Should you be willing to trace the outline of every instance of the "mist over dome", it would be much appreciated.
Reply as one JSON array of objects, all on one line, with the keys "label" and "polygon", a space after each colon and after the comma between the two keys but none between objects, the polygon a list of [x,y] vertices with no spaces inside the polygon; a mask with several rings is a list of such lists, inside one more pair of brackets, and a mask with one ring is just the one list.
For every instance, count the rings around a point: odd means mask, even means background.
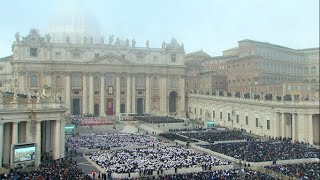
[{"label": "mist over dome", "polygon": [[101,37],[100,31],[99,24],[95,17],[85,12],[81,12],[77,11],[79,12],[72,12],[64,13],[58,16],[54,19],[49,27],[49,34],[51,35],[52,41],[52,42],[57,43],[65,43],[68,35],[70,38],[70,43],[78,44],[83,43],[83,40],[85,36],[89,41],[90,37],[93,37],[93,42],[96,43]]}]

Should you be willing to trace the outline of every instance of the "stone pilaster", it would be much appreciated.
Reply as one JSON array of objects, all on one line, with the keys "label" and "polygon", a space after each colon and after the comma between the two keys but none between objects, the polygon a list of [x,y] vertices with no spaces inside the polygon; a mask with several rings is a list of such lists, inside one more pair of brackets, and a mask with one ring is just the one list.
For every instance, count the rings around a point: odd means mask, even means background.
[{"label": "stone pilaster", "polygon": [[127,113],[131,113],[131,76],[128,74],[126,78],[127,82],[127,85],[126,96],[127,94],[126,99],[126,111]]},{"label": "stone pilaster", "polygon": [[168,110],[167,105],[167,77],[166,75],[162,75],[161,77],[160,96],[160,111],[162,115],[167,115]]},{"label": "stone pilaster", "polygon": [[88,114],[88,99],[87,84],[87,73],[83,73],[83,76],[82,81],[83,79],[82,86],[83,84],[82,89],[82,114]]},{"label": "stone pilaster", "polygon": [[100,93],[100,116],[104,117],[106,116],[105,109],[105,78],[104,74],[101,74],[100,83],[101,92]]},{"label": "stone pilaster", "polygon": [[292,140],[295,141],[296,139],[296,118],[295,113],[292,113],[292,122],[291,120],[292,124]]},{"label": "stone pilaster", "polygon": [[136,78],[134,74],[132,77],[132,102],[131,102],[132,104],[131,109],[132,113],[136,113],[136,85],[135,80]]},{"label": "stone pilaster", "polygon": [[94,85],[93,78],[94,74],[92,73],[90,73],[89,80],[89,114],[94,114],[94,90],[93,83]]},{"label": "stone pilaster", "polygon": [[145,90],[146,94],[146,101],[145,101],[146,103],[145,108],[146,106],[145,110],[145,113],[150,113],[150,105],[151,107],[150,100],[150,90],[151,92],[150,85],[150,76],[148,73],[146,76],[146,92]]},{"label": "stone pilaster", "polygon": [[118,73],[116,76],[116,115],[118,116],[120,112],[120,98],[121,94],[120,89],[120,76]]},{"label": "stone pilaster", "polygon": [[71,108],[70,104],[71,102],[71,94],[70,96],[71,92],[70,76],[70,73],[66,73],[65,77],[65,81],[66,85],[65,86],[65,104],[67,109],[66,113],[67,112],[69,115],[71,111],[70,107]]}]

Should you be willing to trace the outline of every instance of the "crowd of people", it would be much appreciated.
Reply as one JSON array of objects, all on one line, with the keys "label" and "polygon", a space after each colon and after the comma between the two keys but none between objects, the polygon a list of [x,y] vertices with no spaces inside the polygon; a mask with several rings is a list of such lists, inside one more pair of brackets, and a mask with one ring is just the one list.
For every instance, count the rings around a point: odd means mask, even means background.
[{"label": "crowd of people", "polygon": [[138,120],[143,121],[149,123],[182,123],[185,121],[182,119],[180,119],[168,116],[136,116],[135,118]]},{"label": "crowd of people", "polygon": [[293,177],[300,179],[320,179],[320,162],[316,162],[318,163],[311,163],[293,164],[282,165],[276,166],[278,165],[269,166],[264,167],[266,168],[275,171],[288,176]]},{"label": "crowd of people", "polygon": [[104,118],[98,117],[96,115],[92,114],[87,114],[89,115],[74,115],[70,116],[71,123],[78,126],[96,126],[112,124],[113,123]]},{"label": "crowd of people", "polygon": [[[249,179],[270,180],[275,180],[277,179],[267,174],[263,174],[257,171],[249,169],[232,169],[228,170],[209,171],[201,172],[196,172],[181,174],[161,175],[157,177],[153,176],[144,177],[141,179],[146,180],[156,180],[154,179],[161,180],[208,180],[225,179],[240,180],[245,179]],[[133,180],[136,178],[127,178],[124,180]]]},{"label": "crowd of people", "polygon": [[67,137],[66,140],[67,147],[71,149],[108,149],[114,147],[123,147],[142,146],[153,145],[158,145],[163,142],[161,140],[151,136],[145,135],[138,135],[122,133],[101,132],[97,132],[95,133],[83,134],[79,134],[73,137]]},{"label": "crowd of people", "polygon": [[188,132],[180,133],[183,135],[192,138],[204,141],[211,143],[213,143],[216,141],[220,141],[239,140],[244,140],[253,139],[253,137],[242,133],[243,132],[237,131],[200,131],[198,132]]},{"label": "crowd of people", "polygon": [[163,170],[176,168],[200,166],[204,165],[207,167],[222,165],[226,165],[231,164],[231,162],[202,153],[196,151],[192,149],[188,149],[183,147],[159,147],[154,147],[139,149],[128,149],[113,151],[108,151],[90,152],[85,154],[92,160],[102,167],[105,168],[106,172],[128,173],[133,172],[139,172],[139,174],[146,174],[146,172],[159,171]]},{"label": "crowd of people", "polygon": [[199,145],[205,148],[239,159],[245,160],[251,162],[258,162],[280,160],[298,159],[307,158],[319,158],[320,153],[319,149],[309,147],[304,144],[292,143],[289,141],[267,140],[250,140],[252,141],[243,142],[223,143],[207,145]]},{"label": "crowd of people", "polygon": [[40,167],[29,167],[18,169],[12,169],[9,173],[5,173],[1,175],[0,176],[0,180],[2,179],[19,180],[34,180],[32,179],[41,180],[57,180],[61,179],[66,180],[91,180],[90,176],[86,175],[79,167],[75,161],[74,161],[70,158],[66,158],[62,159],[49,161],[47,163],[43,163],[38,166]]},{"label": "crowd of people", "polygon": [[172,140],[172,141],[176,139],[176,140],[180,140],[180,141],[193,143],[194,142],[199,142],[196,140],[192,140],[194,139],[184,137],[174,133],[161,133],[158,135],[168,139]]}]

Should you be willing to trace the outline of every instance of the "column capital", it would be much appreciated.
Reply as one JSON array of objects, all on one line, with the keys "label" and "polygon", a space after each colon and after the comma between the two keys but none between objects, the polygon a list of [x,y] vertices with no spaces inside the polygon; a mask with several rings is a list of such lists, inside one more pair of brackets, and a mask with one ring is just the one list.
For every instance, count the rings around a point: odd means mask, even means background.
[{"label": "column capital", "polygon": [[50,71],[43,71],[42,73],[46,75],[51,75],[53,73]]}]

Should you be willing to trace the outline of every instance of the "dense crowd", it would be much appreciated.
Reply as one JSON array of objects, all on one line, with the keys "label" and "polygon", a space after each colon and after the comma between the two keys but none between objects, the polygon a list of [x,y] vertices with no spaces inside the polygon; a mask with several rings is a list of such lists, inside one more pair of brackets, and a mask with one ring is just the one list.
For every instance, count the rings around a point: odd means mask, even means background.
[{"label": "dense crowd", "polygon": [[183,135],[192,138],[200,140],[210,142],[208,143],[213,143],[216,141],[220,141],[239,140],[244,140],[253,139],[253,137],[242,133],[243,132],[237,131],[205,131],[201,132],[188,132],[180,133]]},{"label": "dense crowd", "polygon": [[292,143],[289,141],[279,141],[275,140],[261,141],[256,141],[252,140],[247,142],[223,143],[216,144],[210,145],[201,145],[202,147],[236,158],[252,162],[273,161],[278,160],[300,159],[305,158],[319,158],[320,150],[315,148],[310,148],[304,144]]},{"label": "dense crowd", "polygon": [[159,145],[162,141],[154,137],[145,135],[137,135],[122,133],[97,132],[97,133],[84,134],[80,134],[74,137],[70,137],[66,138],[66,143],[68,148],[75,149],[80,149],[78,148],[87,149],[93,149],[97,148],[102,149],[106,149],[114,147],[127,147],[138,146],[155,145]]},{"label": "dense crowd", "polygon": [[[263,174],[257,171],[249,169],[232,169],[228,170],[209,171],[203,172],[197,172],[182,174],[161,175],[157,177],[153,176],[145,177],[141,178],[144,180],[193,180],[206,180],[227,179],[237,180],[250,179],[269,180],[273,180],[277,179],[273,177],[266,174]],[[124,180],[132,180],[135,178],[127,178]]]},{"label": "dense crowd", "polygon": [[177,140],[179,140],[185,142],[190,142],[190,143],[194,142],[198,142],[199,141],[195,140],[181,136],[177,134],[173,133],[162,133],[158,135],[168,139],[172,140],[172,141],[176,139]]},{"label": "dense crowd", "polygon": [[88,116],[90,115],[72,115],[74,116],[70,116],[70,121],[71,119],[72,124],[79,126],[96,126],[112,124],[113,123],[104,118],[98,117],[93,116],[95,115]]},{"label": "dense crowd", "polygon": [[202,131],[207,129],[201,127],[197,128],[199,127],[194,127],[192,128],[181,128],[169,129],[169,132],[177,132],[192,131]]},{"label": "dense crowd", "polygon": [[138,120],[150,123],[183,123],[184,121],[185,120],[174,118],[175,117],[163,116],[136,116],[135,118]]},{"label": "dense crowd", "polygon": [[188,149],[181,147],[152,147],[154,148],[134,149],[129,149],[113,151],[108,151],[90,152],[85,154],[100,166],[106,169],[107,172],[127,173],[134,172],[139,172],[140,174],[152,171],[157,171],[175,168],[198,166],[204,165],[207,167],[231,164],[231,162],[194,151],[193,149]]},{"label": "dense crowd", "polygon": [[295,164],[291,164],[276,166],[267,166],[266,168],[280,173],[291,177],[295,177],[299,179],[320,179],[320,162],[316,163],[309,163]]},{"label": "dense crowd", "polygon": [[60,159],[58,160],[52,161],[45,163],[40,164],[39,167],[33,168],[35,167],[31,167],[20,169],[13,169],[7,174],[0,175],[0,179],[21,180],[33,179],[38,180],[57,180],[61,179],[66,180],[91,180],[91,178],[82,171],[76,163],[76,162],[71,159]]}]

